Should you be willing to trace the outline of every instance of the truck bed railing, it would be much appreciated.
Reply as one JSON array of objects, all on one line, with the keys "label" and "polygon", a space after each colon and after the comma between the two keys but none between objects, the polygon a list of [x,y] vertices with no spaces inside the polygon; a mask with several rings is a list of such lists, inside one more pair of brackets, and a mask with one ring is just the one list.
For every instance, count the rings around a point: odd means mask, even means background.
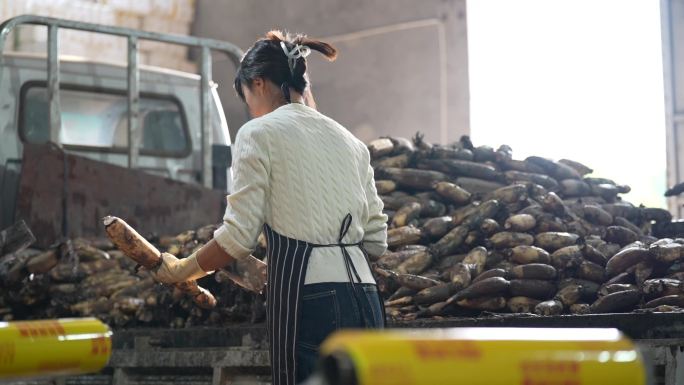
[{"label": "truck bed railing", "polygon": [[201,120],[200,124],[202,137],[201,152],[202,184],[208,188],[212,188],[211,149],[211,110],[210,106],[211,94],[210,84],[212,77],[212,50],[226,54],[237,66],[243,54],[242,50],[235,45],[227,42],[212,39],[170,34],[157,33],[126,28],[31,15],[21,15],[7,20],[0,24],[0,66],[4,65],[3,54],[6,39],[10,32],[19,25],[42,25],[48,27],[47,54],[48,97],[51,140],[57,143],[57,135],[61,126],[61,107],[59,94],[60,74],[60,66],[58,54],[59,41],[58,32],[60,28],[125,37],[128,41],[127,48],[128,137],[128,167],[136,167],[138,160],[141,135],[138,125],[139,105],[139,71],[138,44],[139,40],[147,40],[199,48],[201,53],[200,62],[201,90],[200,94]]}]

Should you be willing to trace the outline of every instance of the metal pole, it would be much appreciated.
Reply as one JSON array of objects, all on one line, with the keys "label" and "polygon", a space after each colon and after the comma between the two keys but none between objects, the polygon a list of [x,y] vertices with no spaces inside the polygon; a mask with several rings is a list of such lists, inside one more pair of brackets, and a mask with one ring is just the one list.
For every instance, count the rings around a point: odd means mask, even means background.
[{"label": "metal pole", "polygon": [[212,72],[211,53],[210,48],[206,46],[202,46],[201,55],[201,85],[200,104],[202,112],[201,117],[201,134],[202,138],[201,147],[201,159],[202,181],[205,187],[209,188],[213,187],[212,181],[211,158],[211,139],[212,135],[211,126],[211,112],[212,110],[210,105],[211,97],[210,81]]},{"label": "metal pole", "polygon": [[137,37],[133,36],[128,38],[128,64],[127,68],[128,84],[128,167],[133,168],[137,166],[138,162],[140,142],[139,111],[139,81],[138,58],[138,42]]},{"label": "metal pole", "polygon": [[127,28],[102,25],[48,17],[44,17],[31,15],[22,15],[0,22],[0,36],[6,36],[12,29],[18,25],[30,24],[35,25],[56,25],[60,28],[72,29],[127,37],[133,36],[139,39],[150,40],[196,47],[206,46],[212,49],[225,52],[235,63],[239,63],[243,53],[241,49],[232,43],[211,39],[169,34],[158,33]]},{"label": "metal pole", "polygon": [[49,24],[48,29],[48,93],[50,133],[50,141],[62,146],[59,140],[59,134],[61,127],[61,108],[59,94],[60,72],[59,53],[58,30],[58,26],[54,24]]},{"label": "metal pole", "polygon": [[[58,37],[59,27],[53,23],[48,26],[48,61],[47,65],[48,87],[47,91],[48,95],[50,136],[50,141],[62,148],[62,144],[59,137],[61,128],[61,109],[59,89],[60,78],[59,45]],[[68,194],[69,190],[68,186],[69,172],[67,159],[67,155],[64,151],[62,154],[63,163],[62,198],[62,236],[65,237],[69,234],[68,209]]]}]

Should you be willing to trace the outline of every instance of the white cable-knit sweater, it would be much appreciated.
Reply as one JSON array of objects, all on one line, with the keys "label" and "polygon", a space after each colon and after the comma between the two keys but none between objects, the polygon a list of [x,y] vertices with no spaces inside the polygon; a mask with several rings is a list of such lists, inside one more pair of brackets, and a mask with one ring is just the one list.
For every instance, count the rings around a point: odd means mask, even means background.
[{"label": "white cable-knit sweater", "polygon": [[[287,237],[318,244],[337,243],[342,221],[347,213],[351,213],[353,220],[343,243],[362,242],[369,255],[380,255],[386,250],[387,216],[382,213],[383,205],[377,194],[368,150],[364,144],[337,122],[302,104],[292,103],[283,106],[268,114],[247,122],[238,132],[233,151],[233,193],[228,196],[224,224],[215,233],[215,238],[220,246],[234,258],[244,258],[253,251],[264,223],[269,224],[273,230]],[[305,284],[323,282],[346,282],[348,279],[341,250],[336,248],[313,248],[307,269]],[[374,283],[373,278],[362,253],[357,247],[349,247],[348,251],[363,283]]]}]

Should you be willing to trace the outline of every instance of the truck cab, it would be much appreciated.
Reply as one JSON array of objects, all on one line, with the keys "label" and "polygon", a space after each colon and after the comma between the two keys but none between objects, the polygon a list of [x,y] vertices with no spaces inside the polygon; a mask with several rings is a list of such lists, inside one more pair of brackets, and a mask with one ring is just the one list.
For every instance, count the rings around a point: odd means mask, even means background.
[{"label": "truck cab", "polygon": [[[112,165],[125,167],[186,184],[226,192],[230,191],[230,134],[215,84],[211,79],[210,63],[202,65],[202,74],[194,74],[156,67],[137,65],[135,54],[136,44],[129,44],[129,62],[105,63],[78,57],[56,56],[55,50],[44,55],[15,52],[3,52],[0,42],[0,229],[18,220],[17,199],[21,194],[20,181],[25,145],[49,143],[67,154]],[[128,37],[134,43],[136,39],[147,39],[203,48],[203,60],[210,61],[210,49],[228,48],[230,58],[239,61],[241,51],[229,43],[184,36],[154,34],[135,30],[32,16],[20,16],[0,24],[0,39],[18,24],[39,24]],[[54,45],[58,44],[56,34],[48,40]],[[51,95],[50,83],[57,80]],[[135,131],[135,141],[128,137]],[[129,128],[129,122],[133,122],[134,131]]]}]

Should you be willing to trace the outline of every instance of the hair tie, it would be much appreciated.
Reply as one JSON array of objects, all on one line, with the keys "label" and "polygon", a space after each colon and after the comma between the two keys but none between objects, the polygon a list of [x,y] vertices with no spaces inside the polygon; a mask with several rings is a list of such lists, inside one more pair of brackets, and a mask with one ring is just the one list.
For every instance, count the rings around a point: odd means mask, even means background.
[{"label": "hair tie", "polygon": [[305,58],[311,53],[311,49],[305,45],[295,44],[294,48],[289,52],[284,41],[281,41],[280,44],[283,51],[287,57],[291,75],[294,75],[294,71],[297,61],[297,59],[301,58]]}]

